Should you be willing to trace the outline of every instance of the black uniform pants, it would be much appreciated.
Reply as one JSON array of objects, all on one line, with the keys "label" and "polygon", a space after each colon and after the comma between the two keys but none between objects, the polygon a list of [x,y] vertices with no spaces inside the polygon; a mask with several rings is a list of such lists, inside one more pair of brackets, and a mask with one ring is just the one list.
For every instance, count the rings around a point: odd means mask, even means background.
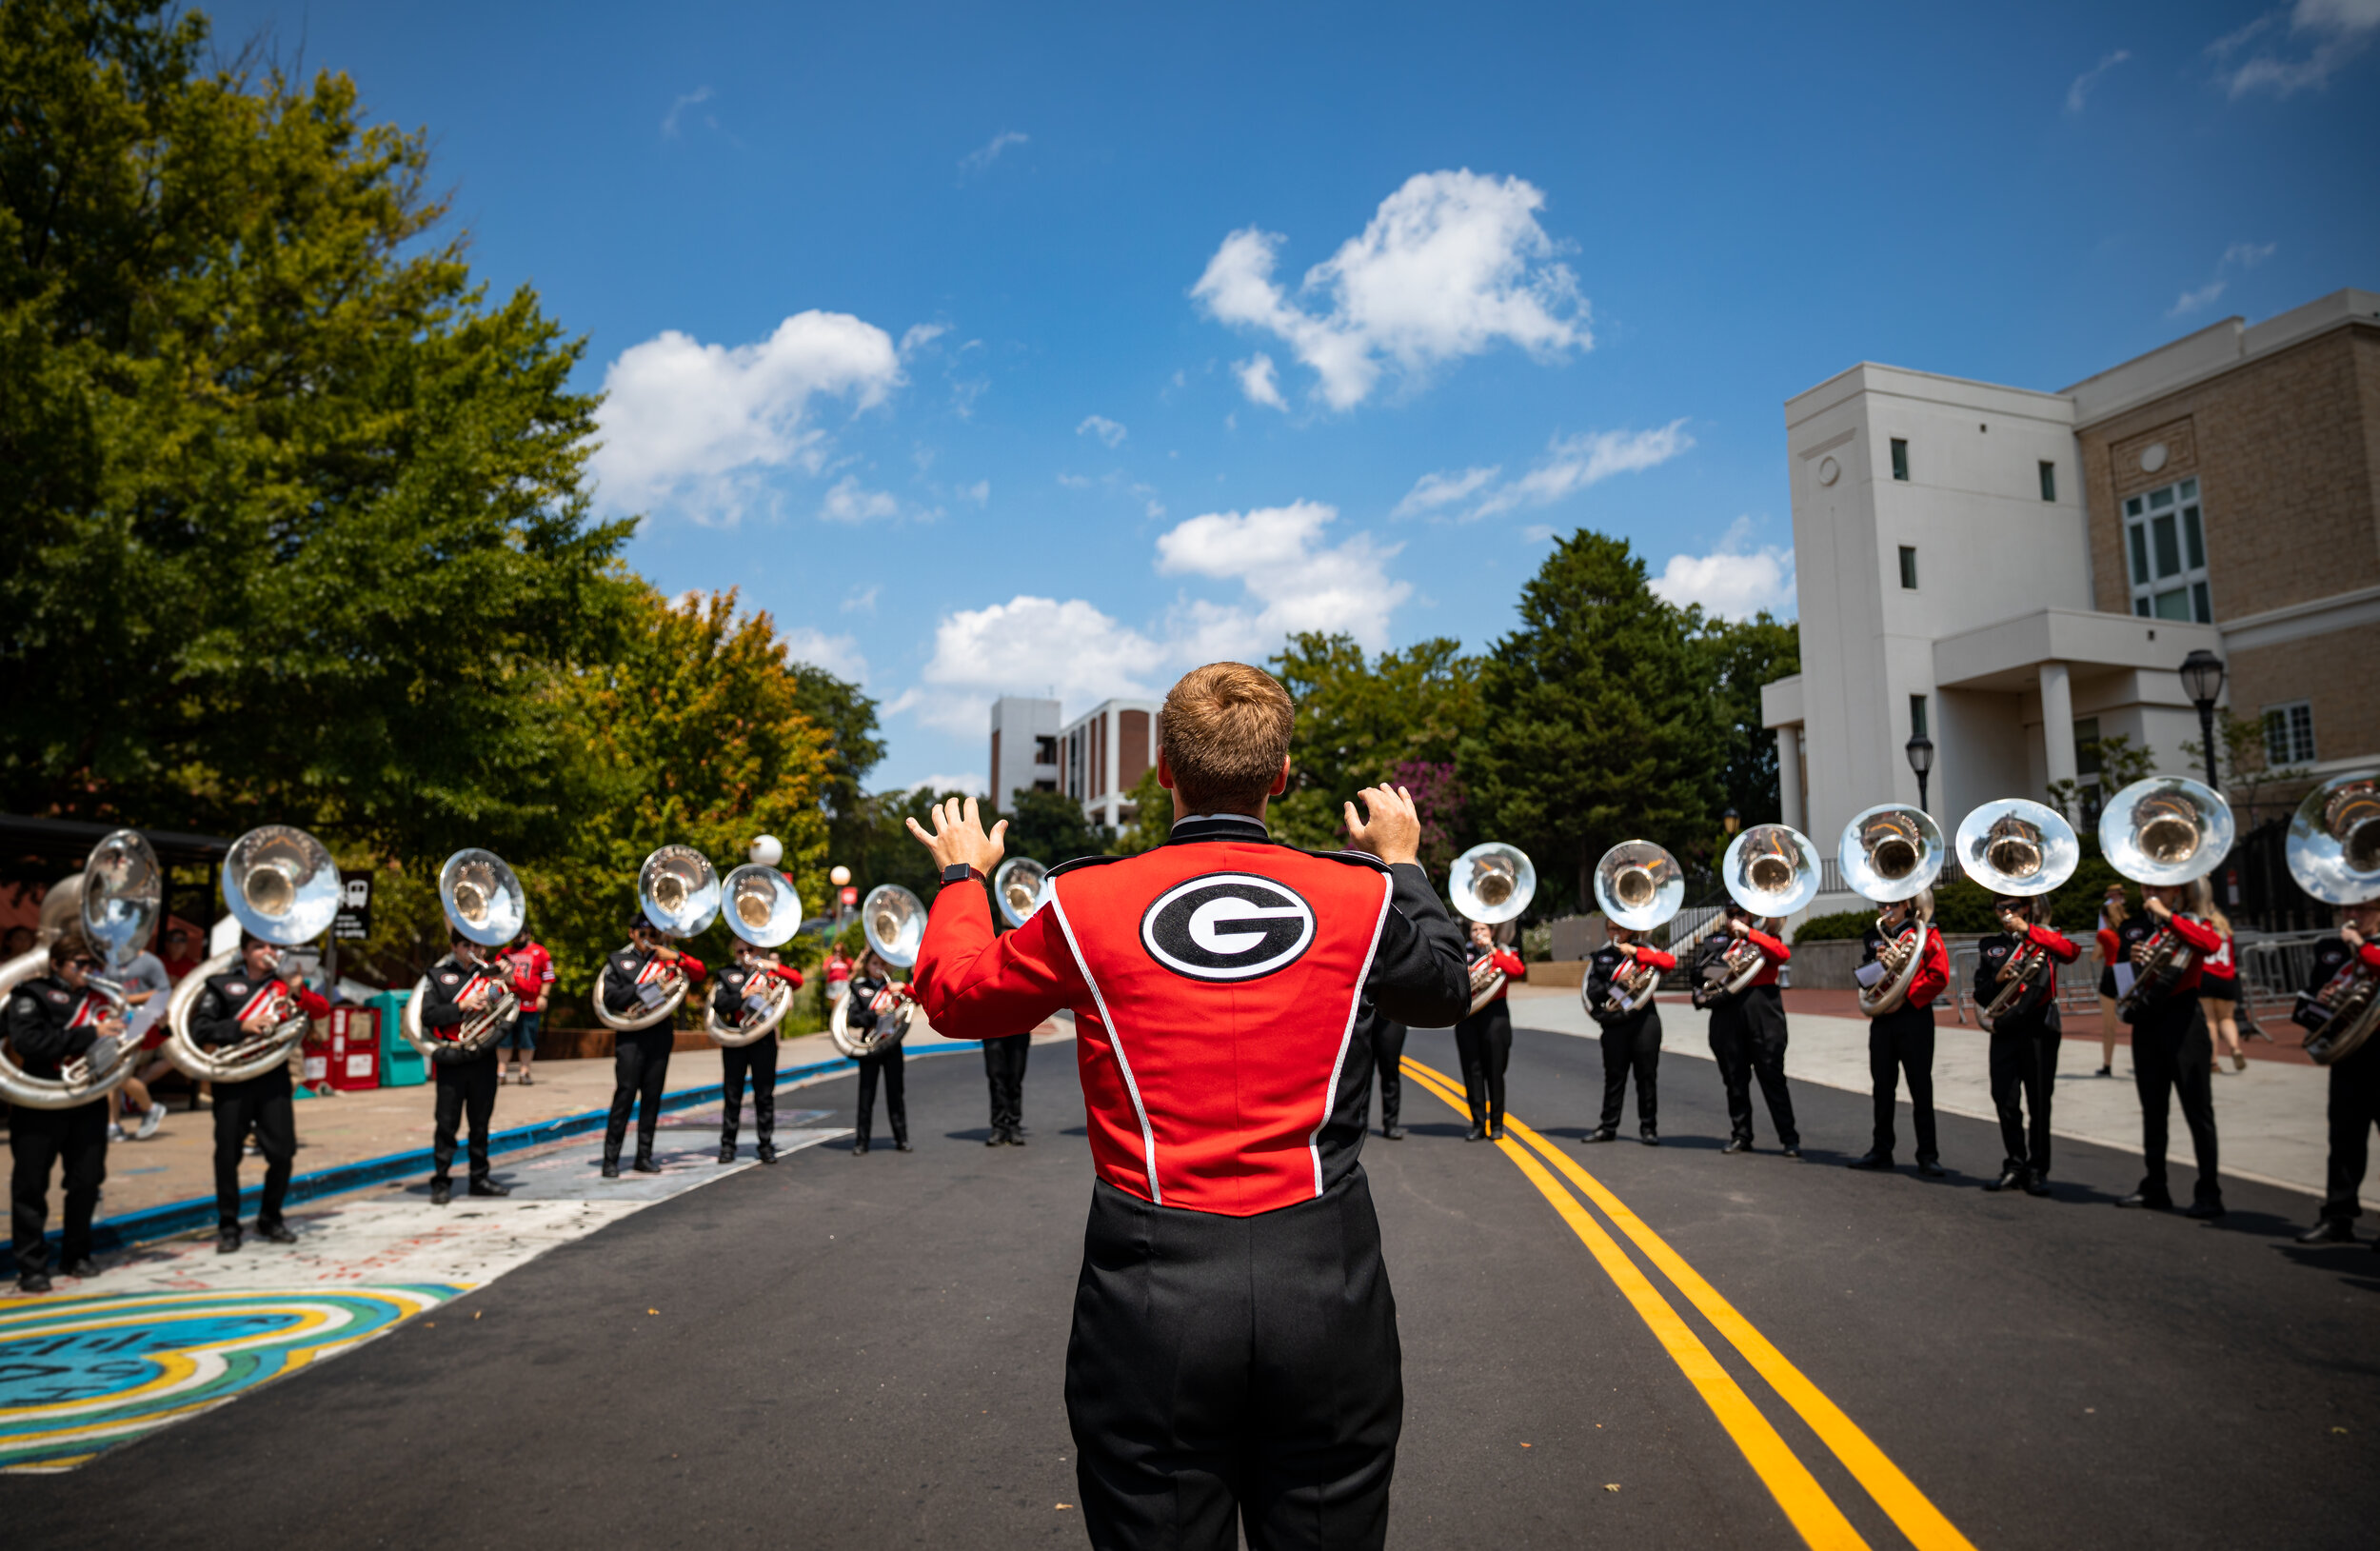
[{"label": "black uniform pants", "polygon": [[2211,1097],[2211,1040],[2195,995],[2176,995],[2143,1010],[2133,1020],[2132,1042],[2136,1090],[2142,1106],[2145,1171],[2139,1193],[2152,1203],[2171,1202],[2166,1164],[2172,1098],[2177,1096],[2192,1141],[2199,1175],[2193,1186],[2194,1203],[2221,1205],[2216,1128]]},{"label": "black uniform pants", "polygon": [[2052,1156],[2051,1105],[2061,1037],[2038,1013],[2023,1019],[2003,1017],[1991,1033],[1988,1057],[1990,1088],[2003,1134],[2005,1170],[2030,1169],[2046,1179]]},{"label": "black uniform pants", "polygon": [[1484,1126],[1493,1131],[1501,1129],[1505,1105],[1505,1080],[1512,1042],[1512,1029],[1507,1000],[1500,996],[1456,1024],[1455,1036],[1472,1125]]},{"label": "black uniform pants", "polygon": [[1600,1127],[1614,1130],[1619,1125],[1629,1076],[1635,1074],[1640,1129],[1649,1132],[1657,1130],[1657,1068],[1663,1029],[1656,1007],[1650,1004],[1638,1013],[1602,1025],[1600,1040],[1604,1083]]},{"label": "black uniform pants", "polygon": [[1938,1162],[1932,1082],[1935,1031],[1932,1009],[1904,1007],[1883,1017],[1872,1019],[1869,1045],[1874,1112],[1874,1152],[1889,1159],[1895,1147],[1895,1106],[1899,1076],[1907,1075],[1919,1162]]},{"label": "black uniform pants", "polygon": [[2326,1220],[2350,1221],[2360,1215],[2359,1192],[2366,1172],[2370,1130],[2380,1120],[2380,1044],[2370,1043],[2330,1067],[2328,1096],[2329,1143],[2326,1199],[2320,1215]]},{"label": "black uniform pants", "polygon": [[500,1057],[492,1048],[472,1060],[456,1063],[431,1063],[436,1084],[432,1158],[434,1178],[448,1179],[459,1126],[468,1119],[467,1165],[470,1180],[485,1180],[489,1172],[487,1140],[500,1076]]},{"label": "black uniform pants", "polygon": [[1374,1063],[1378,1075],[1381,1121],[1384,1129],[1399,1124],[1402,1083],[1400,1062],[1408,1032],[1408,1025],[1374,1016],[1363,1021]]},{"label": "black uniform pants", "polygon": [[1777,985],[1750,986],[1739,998],[1715,1004],[1710,1011],[1709,1039],[1722,1080],[1733,1137],[1749,1144],[1755,1140],[1751,1088],[1755,1076],[1782,1146],[1798,1147],[1797,1127],[1784,1067],[1788,1030]]},{"label": "black uniform pants", "polygon": [[214,1173],[220,1228],[236,1230],[240,1222],[240,1165],[247,1137],[252,1128],[267,1165],[257,1220],[260,1227],[280,1223],[292,1169],[296,1143],[291,1080],[286,1063],[245,1082],[213,1084]]},{"label": "black uniform pants", "polygon": [[764,1145],[773,1142],[776,1078],[779,1061],[778,1041],[773,1032],[744,1046],[723,1046],[723,1145],[731,1146],[737,1143],[742,1104],[747,1077],[751,1080],[756,1138]]},{"label": "black uniform pants", "polygon": [[52,1166],[62,1163],[63,1208],[61,1264],[73,1265],[91,1254],[91,1222],[105,1175],[109,1100],[98,1100],[60,1111],[13,1105],[9,1115],[12,1173],[11,1243],[18,1277],[47,1272],[51,1264],[46,1237],[49,1180]]},{"label": "black uniform pants", "polygon": [[1021,1126],[1021,1090],[1029,1058],[1030,1039],[1028,1035],[983,1040],[982,1046],[983,1063],[989,1094],[990,1127],[995,1134],[1015,1134]]},{"label": "black uniform pants", "polygon": [[655,1142],[669,1057],[674,1044],[675,1030],[667,1021],[656,1026],[617,1034],[615,1044],[615,1086],[606,1123],[604,1156],[615,1162],[621,1152],[632,1108],[637,1116],[637,1157],[649,1157]]},{"label": "black uniform pants", "polygon": [[907,1141],[902,1047],[897,1044],[878,1054],[858,1058],[859,1079],[856,1129],[859,1143],[870,1142],[876,1093],[881,1079],[884,1092],[886,1116],[893,1140],[898,1144]]},{"label": "black uniform pants", "polygon": [[1402,1410],[1401,1358],[1393,1300],[1367,1181],[1359,1166],[1315,1200],[1243,1219],[1158,1206],[1101,1181],[1094,1188],[1067,1357],[1065,1392],[1086,1531],[1095,1550],[1228,1551],[1238,1543],[1235,1519],[1252,1551],[1382,1546]]}]

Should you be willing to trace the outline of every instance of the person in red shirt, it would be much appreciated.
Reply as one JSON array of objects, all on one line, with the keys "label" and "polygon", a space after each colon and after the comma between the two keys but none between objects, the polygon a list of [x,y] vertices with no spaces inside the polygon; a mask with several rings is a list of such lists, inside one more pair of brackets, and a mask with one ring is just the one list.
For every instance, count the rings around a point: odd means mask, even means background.
[{"label": "person in red shirt", "polygon": [[939,1031],[956,1038],[1020,1038],[1058,1009],[1071,1008],[1096,1180],[1073,1318],[1065,1387],[1086,1530],[1100,1548],[1230,1546],[1237,1518],[1250,1545],[1381,1546],[1402,1411],[1401,1357],[1375,1210],[1359,1157],[1366,1135],[1371,1047],[1356,1034],[1366,1004],[1397,1023],[1445,1027],[1469,1004],[1460,937],[1418,860],[1421,826],[1409,795],[1376,786],[1343,811],[1354,851],[1308,854],[1273,840],[1263,823],[1268,798],[1285,790],[1294,704],[1271,676],[1242,664],[1214,664],[1184,676],[1162,706],[1158,774],[1177,815],[1166,844],[1132,856],[1076,860],[1051,871],[1049,903],[1019,929],[995,937],[983,879],[1002,858],[1004,825],[984,835],[973,798],[938,806],[931,834],[910,821],[943,870],[915,970],[918,1000]]},{"label": "person in red shirt", "polygon": [[524,929],[503,954],[512,989],[519,1002],[520,1013],[499,1037],[496,1047],[501,1062],[510,1050],[518,1064],[508,1070],[500,1070],[499,1081],[513,1080],[526,1086],[533,1084],[532,1067],[542,1019],[557,979],[548,951]]},{"label": "person in red shirt", "polygon": [[2098,988],[2103,1063],[2094,1075],[2101,1077],[2112,1077],[2112,1056],[2122,1035],[2115,967],[2126,952],[2119,933],[2130,913],[2123,885],[2111,883],[2106,891],[2095,936],[2098,954],[2102,966]]},{"label": "person in red shirt", "polygon": [[1935,1027],[1932,1004],[1951,981],[1948,955],[1940,933],[1933,927],[1934,901],[1930,887],[1909,900],[1885,905],[1878,924],[1863,933],[1863,965],[1880,965],[1880,950],[1887,942],[1914,931],[1920,934],[1917,967],[1900,1005],[1871,1019],[1869,1048],[1873,1094],[1874,1131],[1871,1151],[1847,1165],[1860,1170],[1890,1170],[1894,1165],[1895,1106],[1899,1075],[1906,1073],[1912,1106],[1918,1173],[1928,1178],[1943,1178],[1946,1173],[1939,1161],[1932,1084]]},{"label": "person in red shirt", "polygon": [[1513,1035],[1505,983],[1527,978],[1525,963],[1497,934],[1512,929],[1509,923],[1499,929],[1476,922],[1470,925],[1465,953],[1467,964],[1475,974],[1483,961],[1501,976],[1486,998],[1455,1025],[1456,1044],[1471,1122],[1465,1141],[1502,1140],[1506,1077]]},{"label": "person in red shirt", "polygon": [[2199,1000],[2202,963],[2222,946],[2223,938],[2205,919],[2212,910],[2211,885],[2202,878],[2185,885],[2146,885],[2144,912],[2120,929],[2128,961],[2137,976],[2146,969],[2156,936],[2169,931],[2191,950],[2191,962],[2169,985],[2156,989],[2135,981],[2123,1011],[2131,1024],[2136,1091],[2142,1107],[2145,1175],[2138,1188],[2116,1204],[2133,1208],[2171,1209],[2172,1203],[2165,1169],[2172,1101],[2178,1096],[2198,1165],[2192,1203],[2184,1215],[2209,1221],[2225,1215],[2218,1176],[2218,1143],[2211,1097],[2212,1045]]}]

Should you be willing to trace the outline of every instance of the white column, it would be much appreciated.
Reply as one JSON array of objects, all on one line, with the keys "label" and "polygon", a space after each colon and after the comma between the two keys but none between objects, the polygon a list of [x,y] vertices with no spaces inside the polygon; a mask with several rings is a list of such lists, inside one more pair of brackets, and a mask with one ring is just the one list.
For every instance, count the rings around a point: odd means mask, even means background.
[{"label": "white column", "polygon": [[2051,662],[2039,666],[2039,684],[2043,713],[2047,780],[2052,784],[2077,779],[2077,761],[2073,740],[2073,716],[2069,668],[2064,663]]},{"label": "white column", "polygon": [[1795,724],[1776,728],[1780,786],[1780,804],[1782,822],[1788,825],[1806,832],[1808,826],[1801,787],[1800,750],[1800,727]]}]

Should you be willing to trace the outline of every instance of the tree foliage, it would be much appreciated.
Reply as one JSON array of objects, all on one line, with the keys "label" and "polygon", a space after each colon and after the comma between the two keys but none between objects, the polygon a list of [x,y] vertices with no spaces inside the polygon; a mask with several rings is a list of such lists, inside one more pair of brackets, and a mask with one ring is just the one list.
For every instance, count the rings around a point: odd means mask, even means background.
[{"label": "tree foliage", "polygon": [[1291,786],[1267,811],[1276,834],[1304,847],[1328,848],[1343,845],[1343,804],[1361,788],[1383,781],[1398,766],[1413,763],[1452,764],[1463,740],[1477,730],[1479,722],[1478,660],[1461,655],[1458,641],[1436,638],[1369,660],[1350,635],[1304,632],[1294,636],[1269,666],[1298,705],[1291,747]]},{"label": "tree foliage", "polygon": [[1782,821],[1776,734],[1763,725],[1759,691],[1763,685],[1800,671],[1797,626],[1762,612],[1750,621],[1735,622],[1704,616],[1698,608],[1688,609],[1690,633],[1704,661],[1704,677],[1717,715],[1723,746],[1720,778],[1724,805],[1736,810],[1744,825]]}]

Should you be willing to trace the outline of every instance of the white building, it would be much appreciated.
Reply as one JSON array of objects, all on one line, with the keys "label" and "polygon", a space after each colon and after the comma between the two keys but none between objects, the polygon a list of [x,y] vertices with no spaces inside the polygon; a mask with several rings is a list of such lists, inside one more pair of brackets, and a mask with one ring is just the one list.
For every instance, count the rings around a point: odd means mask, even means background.
[{"label": "white building", "polygon": [[990,782],[987,789],[995,805],[1004,811],[1013,809],[1017,790],[1058,790],[1059,766],[1058,746],[1061,721],[1061,706],[1058,700],[1005,696],[994,701],[991,709]]},{"label": "white building", "polygon": [[1081,802],[1091,822],[1114,828],[1136,820],[1138,809],[1128,795],[1156,761],[1160,702],[1109,700],[1065,725],[1057,740],[1060,767],[1058,789]]}]

